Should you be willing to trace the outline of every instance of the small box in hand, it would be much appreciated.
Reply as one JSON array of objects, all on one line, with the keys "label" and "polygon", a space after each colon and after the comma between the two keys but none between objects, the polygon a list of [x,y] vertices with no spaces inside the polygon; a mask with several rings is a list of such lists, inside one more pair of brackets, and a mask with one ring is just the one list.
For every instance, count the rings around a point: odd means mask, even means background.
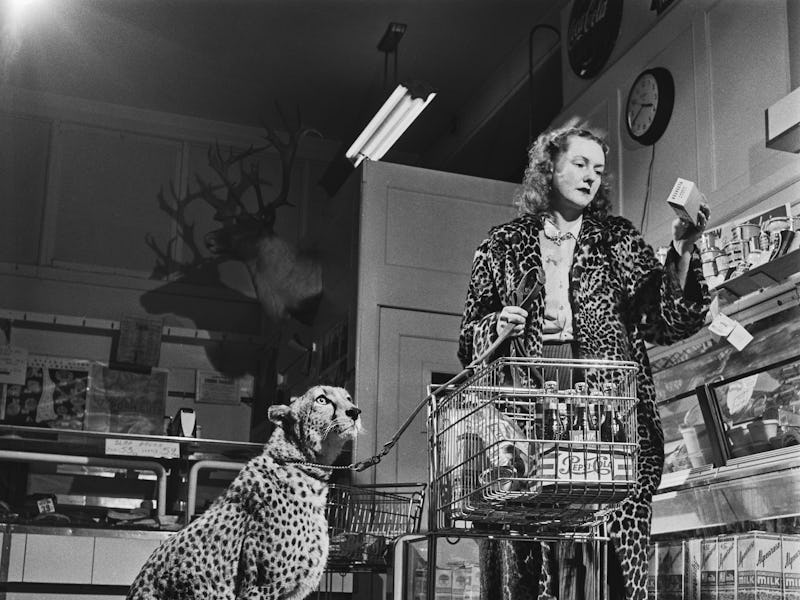
[{"label": "small box in hand", "polygon": [[696,220],[703,197],[701,193],[694,182],[678,177],[667,199],[668,203],[680,218],[690,222],[696,226]]}]

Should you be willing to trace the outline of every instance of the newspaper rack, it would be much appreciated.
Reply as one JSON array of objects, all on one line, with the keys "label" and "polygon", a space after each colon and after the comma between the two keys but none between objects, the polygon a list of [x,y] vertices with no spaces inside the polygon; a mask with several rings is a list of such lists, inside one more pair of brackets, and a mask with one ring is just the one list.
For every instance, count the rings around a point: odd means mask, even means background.
[{"label": "newspaper rack", "polygon": [[420,526],[426,483],[394,483],[390,484],[356,485],[330,484],[326,512],[329,527],[330,545],[327,571],[372,570],[384,570],[387,566],[387,554],[394,539],[401,535],[418,532]]},{"label": "newspaper rack", "polygon": [[470,528],[485,531],[510,529],[522,532],[562,531],[597,527],[605,512],[612,509],[631,492],[637,481],[636,363],[596,360],[566,360],[535,358],[501,358],[476,370],[467,380],[430,396],[428,414],[431,460],[431,530],[443,531]]}]

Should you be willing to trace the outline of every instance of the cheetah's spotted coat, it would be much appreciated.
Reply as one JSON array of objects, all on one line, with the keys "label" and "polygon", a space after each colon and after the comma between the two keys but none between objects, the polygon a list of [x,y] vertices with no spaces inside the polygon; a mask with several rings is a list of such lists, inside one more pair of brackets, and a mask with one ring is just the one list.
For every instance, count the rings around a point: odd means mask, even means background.
[{"label": "cheetah's spotted coat", "polygon": [[261,455],[250,460],[220,498],[196,520],[168,539],[151,555],[130,588],[128,600],[301,600],[317,587],[327,560],[329,540],[325,512],[328,470],[296,461],[330,464],[336,459],[346,441],[353,438],[360,427],[359,411],[344,389],[317,385],[287,406],[270,406],[270,419],[278,425]]}]

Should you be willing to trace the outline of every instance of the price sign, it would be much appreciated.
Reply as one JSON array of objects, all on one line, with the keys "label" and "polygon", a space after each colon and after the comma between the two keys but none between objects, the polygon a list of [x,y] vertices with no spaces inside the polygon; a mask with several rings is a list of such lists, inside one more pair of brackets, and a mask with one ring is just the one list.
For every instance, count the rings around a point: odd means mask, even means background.
[{"label": "price sign", "polygon": [[106,455],[120,455],[155,458],[178,458],[180,454],[179,442],[174,442],[149,440],[106,438],[105,451]]}]

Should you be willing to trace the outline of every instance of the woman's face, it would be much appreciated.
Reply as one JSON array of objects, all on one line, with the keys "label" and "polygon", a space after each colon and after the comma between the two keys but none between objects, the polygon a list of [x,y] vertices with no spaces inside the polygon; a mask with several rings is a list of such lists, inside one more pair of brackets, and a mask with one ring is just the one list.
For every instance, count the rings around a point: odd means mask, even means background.
[{"label": "woman's face", "polygon": [[577,136],[573,136],[568,139],[566,150],[556,159],[552,180],[552,186],[551,207],[565,216],[576,216],[586,208],[594,198],[599,188],[605,168],[605,157],[602,147],[595,141]]}]

